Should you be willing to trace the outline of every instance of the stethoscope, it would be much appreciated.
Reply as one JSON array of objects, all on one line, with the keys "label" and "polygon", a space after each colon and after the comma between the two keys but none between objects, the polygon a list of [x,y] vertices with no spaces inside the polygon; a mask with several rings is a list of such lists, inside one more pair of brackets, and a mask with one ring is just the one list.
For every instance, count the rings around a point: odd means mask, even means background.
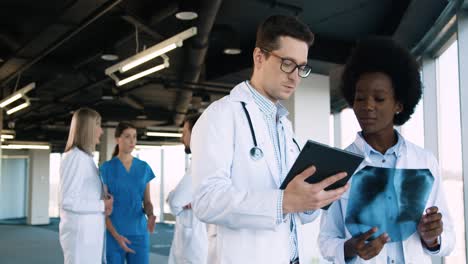
[{"label": "stethoscope", "polygon": [[[250,150],[249,153],[252,160],[256,161],[261,159],[265,156],[264,155],[263,151],[258,146],[255,133],[251,119],[250,115],[246,107],[246,103],[245,102],[241,102],[244,111],[248,121],[254,145]],[[292,138],[300,153],[301,149],[295,139],[295,138]]]}]

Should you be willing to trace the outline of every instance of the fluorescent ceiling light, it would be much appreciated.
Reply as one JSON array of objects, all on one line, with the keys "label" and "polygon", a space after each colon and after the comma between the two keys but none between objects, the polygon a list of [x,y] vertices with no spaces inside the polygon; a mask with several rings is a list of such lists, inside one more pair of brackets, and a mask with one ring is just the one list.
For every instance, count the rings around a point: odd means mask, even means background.
[{"label": "fluorescent ceiling light", "polygon": [[163,69],[169,67],[169,63],[168,61],[164,63],[149,69],[141,72],[137,74],[131,76],[125,79],[121,80],[116,83],[117,86],[121,86],[135,80],[145,76]]},{"label": "fluorescent ceiling light", "polygon": [[0,107],[2,108],[21,98],[23,96],[20,94],[16,94],[14,95],[9,97],[8,99],[4,100],[0,103]]},{"label": "fluorescent ceiling light", "polygon": [[126,64],[121,67],[120,72],[125,72],[137,66],[168,52],[178,47],[175,43],[174,43],[163,48],[147,54]]},{"label": "fluorescent ceiling light", "polygon": [[182,133],[177,133],[161,132],[146,132],[147,137],[148,136],[161,137],[180,137],[178,138],[182,137]]},{"label": "fluorescent ceiling light", "polygon": [[3,108],[8,105],[24,96],[25,96],[26,93],[35,88],[35,84],[34,82],[29,84],[0,101],[0,108]]},{"label": "fluorescent ceiling light", "polygon": [[185,20],[186,21],[195,19],[199,16],[198,15],[196,12],[190,11],[182,11],[184,12],[179,12],[175,15],[177,19],[181,20]]},{"label": "fluorescent ceiling light", "polygon": [[236,55],[241,54],[242,50],[238,48],[225,48],[223,52],[228,55]]},{"label": "fluorescent ceiling light", "polygon": [[46,145],[31,145],[13,144],[9,144],[7,145],[2,145],[1,148],[4,149],[43,149],[45,150],[50,149],[50,146]]},{"label": "fluorescent ceiling light", "polygon": [[1,139],[14,139],[14,135],[10,134],[2,134],[1,137]]},{"label": "fluorescent ceiling light", "polygon": [[138,149],[152,149],[159,148],[160,146],[144,145],[136,145],[135,148]]},{"label": "fluorescent ceiling light", "polygon": [[30,101],[28,100],[22,104],[19,105],[11,109],[7,110],[6,114],[10,115],[16,112],[29,106],[30,106]]},{"label": "fluorescent ceiling light", "polygon": [[119,86],[134,80],[162,69],[169,66],[168,63],[168,57],[164,59],[165,67],[161,68],[160,69],[161,65],[152,68],[144,71],[142,71],[146,74],[140,75],[137,74],[126,79],[122,80],[115,74],[118,70],[121,74],[155,58],[161,56],[170,51],[174,49],[183,45],[183,41],[197,34],[197,27],[192,27],[149,48],[106,69],[105,74],[111,77],[116,83]]}]

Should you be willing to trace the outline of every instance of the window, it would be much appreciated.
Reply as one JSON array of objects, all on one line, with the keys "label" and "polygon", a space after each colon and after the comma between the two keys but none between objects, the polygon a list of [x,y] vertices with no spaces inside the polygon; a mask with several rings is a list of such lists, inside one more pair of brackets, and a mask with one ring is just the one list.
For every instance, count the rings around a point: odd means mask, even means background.
[{"label": "window", "polygon": [[445,263],[453,264],[466,263],[465,248],[465,240],[463,192],[462,164],[461,153],[461,139],[460,116],[458,72],[458,59],[457,42],[455,42],[437,59],[438,83],[439,128],[439,160],[442,173],[444,192],[454,224],[454,230],[456,230],[456,247],[451,256],[445,258]]}]

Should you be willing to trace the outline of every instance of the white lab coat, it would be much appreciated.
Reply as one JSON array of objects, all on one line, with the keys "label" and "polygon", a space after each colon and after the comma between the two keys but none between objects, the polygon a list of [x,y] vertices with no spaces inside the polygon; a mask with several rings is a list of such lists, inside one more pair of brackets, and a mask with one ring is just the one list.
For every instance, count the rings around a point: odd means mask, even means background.
[{"label": "white lab coat", "polygon": [[[404,140],[397,153],[400,153],[397,159],[396,168],[417,169],[428,168],[434,177],[434,181],[431,193],[427,202],[426,207],[437,206],[443,217],[443,232],[441,236],[441,247],[439,253],[430,253],[427,249],[423,247],[417,232],[412,235],[403,242],[403,249],[405,261],[408,264],[431,263],[431,255],[438,256],[447,256],[453,250],[455,243],[455,236],[453,228],[452,219],[449,213],[440,181],[441,181],[439,169],[437,161],[431,153],[419,147],[408,141]],[[339,201],[332,204],[328,211],[322,213],[321,226],[318,242],[322,254],[326,259],[335,263],[345,263],[344,258],[344,242],[352,237],[344,223],[349,197],[349,190],[342,197]],[[367,165],[371,165],[371,160],[364,152],[365,141],[358,135],[354,143],[347,148],[347,150],[364,155],[365,159],[358,168],[358,171]],[[381,252],[375,258],[365,261],[357,256],[352,263],[364,263],[387,264],[387,248],[385,245]]]},{"label": "white lab coat", "polygon": [[[234,87],[230,94],[210,105],[195,124],[191,135],[192,171],[195,193],[194,191],[193,210],[201,221],[216,225],[217,231],[215,252],[210,252],[209,259],[215,263],[229,264],[252,263],[285,264],[290,261],[289,243],[290,225],[289,220],[277,225],[277,211],[281,180],[274,154],[274,147],[271,141],[266,123],[245,82]],[[294,135],[289,120],[283,116],[282,121],[284,125],[286,139],[287,169],[291,167],[297,157],[299,151],[293,140]],[[240,102],[245,102],[251,118],[258,144],[264,154],[263,158],[256,161],[252,160],[249,151],[254,145],[248,122]],[[298,224],[310,222],[317,217],[318,211],[310,215],[298,214]],[[298,228],[299,256],[303,256],[301,228]]]},{"label": "white lab coat", "polygon": [[168,264],[206,264],[208,251],[207,230],[206,224],[197,219],[194,215],[192,209],[184,209],[183,207],[192,202],[192,179],[189,169],[173,191],[170,192],[168,196],[168,202],[172,212],[175,216],[176,220],[174,232],[174,236],[170,252]]},{"label": "white lab coat", "polygon": [[65,264],[99,264],[105,262],[104,253],[105,217],[104,213],[105,207],[102,197],[102,185],[99,177],[98,170],[91,156],[75,147],[63,155],[60,170],[60,223],[59,227],[60,239],[60,243],[63,251]]}]

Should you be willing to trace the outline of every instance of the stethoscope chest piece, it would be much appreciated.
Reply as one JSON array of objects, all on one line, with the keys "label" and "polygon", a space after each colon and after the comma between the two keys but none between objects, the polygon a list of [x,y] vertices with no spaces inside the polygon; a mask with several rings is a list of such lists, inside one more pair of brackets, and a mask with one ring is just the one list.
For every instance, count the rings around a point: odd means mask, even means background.
[{"label": "stethoscope chest piece", "polygon": [[250,149],[250,155],[252,159],[252,160],[257,161],[263,158],[264,155],[262,150],[259,147],[255,146]]}]

